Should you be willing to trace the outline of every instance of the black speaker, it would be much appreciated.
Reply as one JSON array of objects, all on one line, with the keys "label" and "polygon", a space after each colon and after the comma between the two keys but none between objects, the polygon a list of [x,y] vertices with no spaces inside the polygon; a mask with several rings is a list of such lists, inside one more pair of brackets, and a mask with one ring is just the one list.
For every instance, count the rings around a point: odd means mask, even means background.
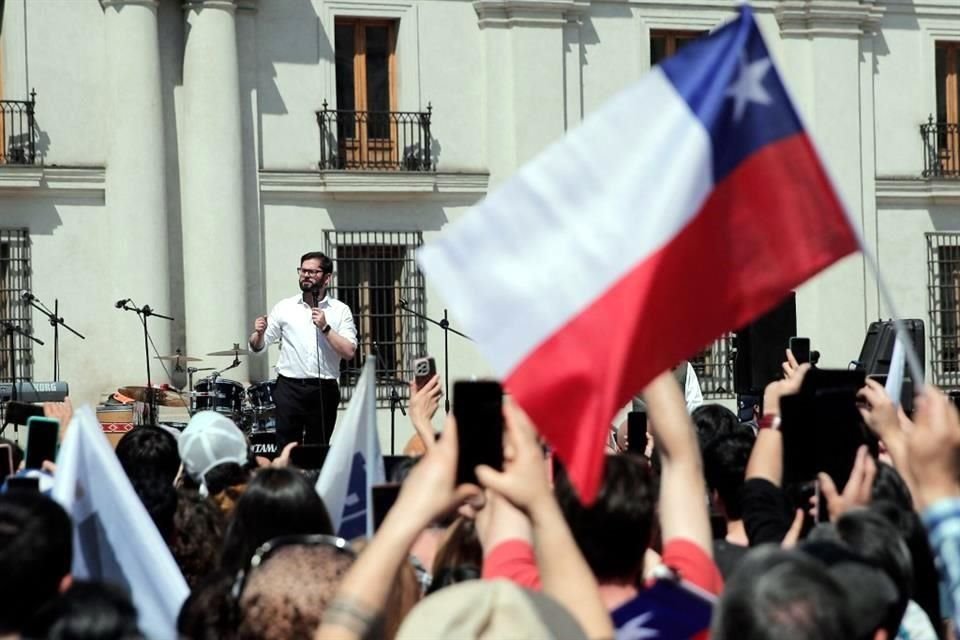
[{"label": "black speaker", "polygon": [[[887,375],[889,371],[896,338],[896,330],[892,320],[873,322],[869,325],[857,363],[857,368],[863,370],[869,375]],[[908,334],[919,359],[921,367],[925,367],[925,327],[922,319],[904,319],[902,322]]]},{"label": "black speaker", "polygon": [[796,336],[797,327],[795,293],[791,291],[787,298],[774,308],[755,320],[749,325],[735,332],[734,345],[736,352],[734,370],[734,386],[737,394],[761,396],[767,384],[782,377],[782,363],[785,359],[785,351],[791,337]]},{"label": "black speaker", "polygon": [[[886,379],[889,374],[893,351],[896,340],[896,329],[892,320],[873,322],[869,325],[859,357],[855,367],[862,370],[882,384],[886,385]],[[925,370],[925,327],[922,319],[906,319],[902,321],[920,362],[921,368]],[[908,416],[913,416],[914,381],[909,367],[905,365],[904,377],[900,393],[900,405]]]}]

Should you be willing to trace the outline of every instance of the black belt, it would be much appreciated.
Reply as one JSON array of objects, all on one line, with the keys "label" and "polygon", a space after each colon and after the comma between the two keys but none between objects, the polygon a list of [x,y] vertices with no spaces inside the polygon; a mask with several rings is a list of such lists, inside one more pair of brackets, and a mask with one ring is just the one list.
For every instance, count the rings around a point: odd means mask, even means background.
[{"label": "black belt", "polygon": [[306,386],[320,386],[333,384],[337,385],[337,380],[332,378],[294,378],[283,376],[278,374],[278,378],[291,383]]}]

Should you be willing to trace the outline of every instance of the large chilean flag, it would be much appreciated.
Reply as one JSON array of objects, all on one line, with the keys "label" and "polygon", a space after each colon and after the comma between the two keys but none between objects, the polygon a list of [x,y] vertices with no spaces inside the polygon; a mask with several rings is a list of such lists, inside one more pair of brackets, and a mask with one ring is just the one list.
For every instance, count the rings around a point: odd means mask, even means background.
[{"label": "large chilean flag", "polygon": [[616,411],[647,383],[724,332],[743,325],[776,304],[792,288],[859,247],[857,235],[784,88],[748,6],[742,6],[736,20],[684,48],[544,152],[418,254],[421,267],[514,396],[564,460],[583,497],[591,500],[599,482],[606,432]]}]

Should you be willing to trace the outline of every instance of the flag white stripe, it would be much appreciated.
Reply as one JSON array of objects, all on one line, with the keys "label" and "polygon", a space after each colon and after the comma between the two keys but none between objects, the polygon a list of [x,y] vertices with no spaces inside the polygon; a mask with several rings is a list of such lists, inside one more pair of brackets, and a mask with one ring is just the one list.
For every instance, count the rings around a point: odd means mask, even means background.
[{"label": "flag white stripe", "polygon": [[[485,347],[495,373],[506,376],[526,355],[646,258],[671,241],[693,219],[713,188],[711,146],[708,133],[658,67],[533,161],[477,207],[455,223],[437,241],[422,248],[416,257],[429,279],[458,315],[466,331]],[[476,265],[474,255],[493,256]]]}]

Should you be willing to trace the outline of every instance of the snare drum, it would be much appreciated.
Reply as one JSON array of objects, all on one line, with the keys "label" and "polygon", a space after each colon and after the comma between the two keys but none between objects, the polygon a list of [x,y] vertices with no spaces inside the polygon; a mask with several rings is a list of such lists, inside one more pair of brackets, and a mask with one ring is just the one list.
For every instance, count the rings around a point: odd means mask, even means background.
[{"label": "snare drum", "polygon": [[194,411],[212,410],[231,417],[235,419],[240,416],[243,407],[244,391],[243,385],[239,382],[223,378],[206,378],[196,383],[194,387]]},{"label": "snare drum", "polygon": [[272,412],[275,408],[274,393],[276,382],[275,380],[267,381],[250,385],[247,390],[247,397],[250,406],[256,414],[263,414],[268,412]]}]

